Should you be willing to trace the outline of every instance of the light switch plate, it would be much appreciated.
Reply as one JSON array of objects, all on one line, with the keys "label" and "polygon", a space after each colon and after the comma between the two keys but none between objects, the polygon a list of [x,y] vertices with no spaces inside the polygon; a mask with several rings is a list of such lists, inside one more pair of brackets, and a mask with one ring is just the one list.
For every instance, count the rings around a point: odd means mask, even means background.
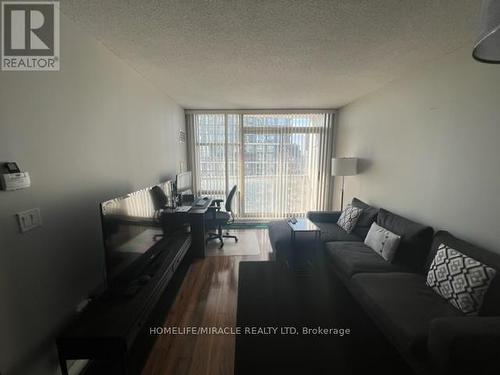
[{"label": "light switch plate", "polygon": [[20,229],[21,232],[26,232],[35,228],[41,226],[41,217],[39,208],[34,208],[29,210],[17,213],[17,216]]},{"label": "light switch plate", "polygon": [[179,143],[183,144],[186,143],[186,137],[187,139],[186,131],[181,129],[180,131],[179,129]]}]

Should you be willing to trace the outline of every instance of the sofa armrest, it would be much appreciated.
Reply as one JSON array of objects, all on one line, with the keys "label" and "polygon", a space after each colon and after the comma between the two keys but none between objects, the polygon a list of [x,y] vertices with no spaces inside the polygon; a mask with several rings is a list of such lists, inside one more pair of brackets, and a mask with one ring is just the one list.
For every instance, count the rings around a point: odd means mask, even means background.
[{"label": "sofa armrest", "polygon": [[307,212],[307,218],[314,222],[332,222],[336,223],[341,215],[341,211],[311,211]]},{"label": "sofa armrest", "polygon": [[434,319],[430,324],[428,340],[428,347],[430,358],[438,374],[492,374],[497,373],[500,366],[500,317],[452,317]]}]

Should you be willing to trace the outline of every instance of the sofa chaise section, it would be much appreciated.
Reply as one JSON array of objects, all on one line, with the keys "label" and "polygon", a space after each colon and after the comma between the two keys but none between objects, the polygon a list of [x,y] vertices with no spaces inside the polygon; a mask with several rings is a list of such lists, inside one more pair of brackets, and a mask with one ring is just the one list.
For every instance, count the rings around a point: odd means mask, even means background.
[{"label": "sofa chaise section", "polygon": [[368,314],[385,334],[395,345],[406,358],[415,358],[419,360],[425,360],[427,356],[427,339],[430,323],[435,318],[464,316],[462,313],[428,287],[425,282],[425,276],[413,273],[396,273],[360,273],[352,276],[350,288],[352,293]]},{"label": "sofa chaise section", "polygon": [[500,254],[492,253],[456,238],[447,232],[439,231],[434,237],[424,273],[406,272],[376,273],[356,273],[346,284],[353,296],[414,369],[435,374],[494,374],[500,367],[500,305],[499,301],[500,285],[497,274],[486,292],[479,316],[466,316],[426,284],[426,272],[439,247],[443,244],[494,268],[500,271]]}]

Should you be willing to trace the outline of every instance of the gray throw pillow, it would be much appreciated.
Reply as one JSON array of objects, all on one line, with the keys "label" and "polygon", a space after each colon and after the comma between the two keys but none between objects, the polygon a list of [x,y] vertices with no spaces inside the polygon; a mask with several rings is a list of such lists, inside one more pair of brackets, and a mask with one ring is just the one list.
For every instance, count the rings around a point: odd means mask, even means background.
[{"label": "gray throw pillow", "polygon": [[394,233],[380,226],[373,222],[365,239],[364,243],[387,261],[391,263],[393,259],[402,237]]},{"label": "gray throw pillow", "polygon": [[435,292],[447,300],[455,307],[467,315],[477,315],[482,304],[484,297],[491,282],[496,274],[496,270],[488,266],[483,264],[475,259],[467,256],[452,248],[442,243],[438,247],[437,252],[432,262],[427,275],[427,285],[431,287]]},{"label": "gray throw pillow", "polygon": [[342,212],[340,217],[337,222],[337,226],[338,225],[348,233],[351,233],[355,226],[357,222],[361,216],[363,210],[359,208],[353,206],[349,204]]}]

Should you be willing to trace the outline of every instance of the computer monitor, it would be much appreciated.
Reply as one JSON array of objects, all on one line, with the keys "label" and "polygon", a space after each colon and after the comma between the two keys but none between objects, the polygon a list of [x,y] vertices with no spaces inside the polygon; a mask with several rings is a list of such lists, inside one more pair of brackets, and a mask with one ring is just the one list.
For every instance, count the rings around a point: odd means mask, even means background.
[{"label": "computer monitor", "polygon": [[185,192],[191,191],[192,187],[192,175],[191,171],[187,171],[189,172],[185,172],[178,174],[177,173],[176,184],[176,189],[178,194]]}]

